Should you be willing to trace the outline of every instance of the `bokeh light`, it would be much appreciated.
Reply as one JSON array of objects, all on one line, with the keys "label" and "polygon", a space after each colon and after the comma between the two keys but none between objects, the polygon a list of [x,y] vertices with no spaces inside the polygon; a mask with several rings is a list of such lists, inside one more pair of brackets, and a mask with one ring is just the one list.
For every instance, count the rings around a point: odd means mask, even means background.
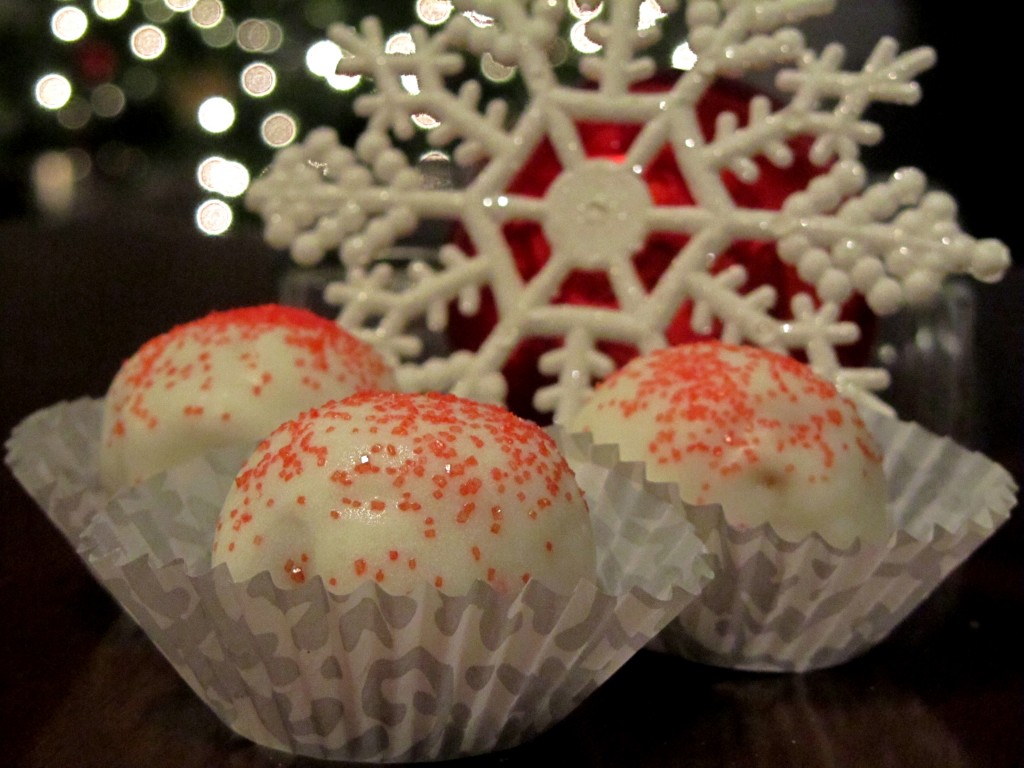
[{"label": "bokeh light", "polygon": [[280,25],[272,20],[251,18],[243,21],[238,25],[236,36],[239,47],[243,50],[252,53],[270,53],[276,51],[280,46],[283,40],[283,31]]},{"label": "bokeh light", "polygon": [[257,98],[267,96],[275,89],[277,82],[277,74],[273,67],[263,62],[255,62],[244,68],[240,79],[243,90],[249,95]]},{"label": "bokeh light", "polygon": [[91,95],[90,100],[93,112],[98,116],[104,118],[114,118],[124,111],[127,101],[124,91],[116,85],[111,83],[106,83],[98,86]]},{"label": "bokeh light", "polygon": [[307,50],[305,60],[307,69],[313,74],[325,79],[332,88],[341,91],[353,90],[361,81],[361,75],[342,75],[336,73],[337,65],[344,53],[338,45],[329,40],[322,40],[310,46]]},{"label": "bokeh light", "polygon": [[494,22],[493,18],[477,11],[466,11],[462,13],[472,24],[480,28],[484,28],[493,26]]},{"label": "bokeh light", "polygon": [[276,112],[266,117],[263,121],[260,128],[260,135],[265,144],[274,148],[284,147],[292,143],[296,138],[298,131],[298,125],[296,119],[290,114],[283,112]]},{"label": "bokeh light", "polygon": [[219,235],[228,231],[233,224],[233,214],[231,208],[225,201],[215,199],[202,202],[197,208],[195,214],[196,225],[201,232],[210,235]]},{"label": "bokeh light", "polygon": [[68,152],[52,150],[40,154],[35,160],[31,169],[31,181],[36,204],[39,209],[51,215],[63,216],[69,212],[74,202],[74,190],[76,179],[75,164],[73,158]]},{"label": "bokeh light", "polygon": [[448,20],[453,10],[453,5],[451,0],[416,0],[415,12],[418,18],[425,23],[434,26],[442,24]]},{"label": "bokeh light", "polygon": [[37,103],[46,109],[57,110],[67,104],[72,95],[72,87],[70,82],[64,75],[52,73],[43,76],[36,82],[34,91]]},{"label": "bokeh light", "polygon": [[[410,32],[400,32],[391,36],[385,43],[385,53],[403,55],[410,55],[416,52],[415,42]],[[412,122],[421,129],[428,130],[438,127],[440,123],[437,119],[427,113],[418,113],[411,116]],[[413,74],[404,74],[399,77],[403,87],[410,95],[416,95],[420,93],[420,89],[417,76]]]},{"label": "bokeh light", "polygon": [[250,184],[250,173],[243,164],[217,156],[211,156],[201,161],[197,168],[197,179],[201,187],[208,191],[228,197],[237,197],[243,194]]},{"label": "bokeh light", "polygon": [[571,45],[579,52],[585,54],[590,54],[595,53],[601,50],[603,46],[595,42],[588,37],[586,31],[587,21],[581,20],[574,23],[570,30],[569,37]]},{"label": "bokeh light", "polygon": [[415,43],[410,32],[398,32],[389,37],[385,44],[385,53],[392,54],[410,54],[415,53],[416,49]]},{"label": "bokeh light", "polygon": [[72,131],[80,130],[88,124],[93,115],[93,109],[88,99],[74,94],[63,108],[59,110],[57,114],[58,123],[63,127]]},{"label": "bokeh light", "polygon": [[567,7],[571,15],[577,19],[585,21],[597,16],[601,11],[604,3],[599,0],[592,2],[588,2],[585,0],[567,0]]},{"label": "bokeh light", "polygon": [[199,0],[193,7],[190,12],[190,19],[196,26],[206,29],[216,26],[225,18],[225,10],[223,4],[220,0]]},{"label": "bokeh light", "polygon": [[515,76],[517,69],[515,66],[507,66],[497,61],[490,52],[486,52],[481,56],[480,63],[480,69],[483,76],[491,82],[500,83],[506,82],[510,80]]},{"label": "bokeh light", "polygon": [[211,48],[217,49],[226,48],[234,44],[236,37],[236,28],[234,23],[230,18],[226,16],[213,26],[207,27],[199,27],[200,31],[200,35],[205,45]]},{"label": "bokeh light", "polygon": [[[263,162],[258,153],[285,147],[299,140],[305,99],[317,98],[304,74],[306,70],[335,91],[352,91],[367,80],[360,75],[337,74],[342,59],[350,55],[324,36],[331,22],[359,23],[344,13],[345,0],[305,0],[288,12],[269,3],[234,4],[220,0],[52,0],[40,18],[50,24],[49,44],[59,49],[65,65],[54,61],[34,85],[35,102],[53,113],[52,120],[64,130],[78,133],[88,147],[89,137],[103,128],[100,122],[117,120],[137,107],[173,111],[164,115],[172,121],[188,114],[235,159],[229,160],[194,148],[187,162],[196,169],[198,185],[211,199],[195,210],[197,227],[211,234],[226,231],[255,170]],[[610,13],[604,0],[537,0],[566,7],[572,28],[552,42],[549,56],[558,64],[602,49],[599,43],[587,36],[586,22]],[[145,140],[130,140],[82,150],[95,161],[96,170],[111,178],[138,178],[151,159]],[[422,24],[438,28],[461,15],[478,28],[493,27],[495,19],[478,11],[464,11],[455,0],[401,0],[407,14]],[[478,56],[477,77],[499,85],[517,78],[518,67],[488,50]],[[664,14],[659,0],[636,0],[640,32],[656,24]],[[417,53],[414,36],[405,29],[386,38],[386,53],[413,56]],[[413,57],[401,77],[402,88],[411,95],[420,94],[423,82]],[[684,43],[673,50],[672,66],[687,69],[695,58]],[[425,131],[441,124],[430,113],[411,114],[412,124]],[[123,57],[109,39],[112,32],[126,38],[131,57]],[[101,76],[83,71],[80,55],[94,57],[84,61],[107,65]],[[304,54],[305,67],[295,67],[295,59]],[[262,115],[248,99],[260,100]]]},{"label": "bokeh light", "polygon": [[79,40],[85,33],[88,27],[88,18],[85,12],[75,6],[66,6],[56,11],[51,18],[51,30],[55,37],[64,42],[71,42]]},{"label": "bokeh light", "polygon": [[232,103],[224,97],[216,96],[205,99],[200,105],[197,111],[197,119],[200,126],[209,133],[222,133],[228,130],[233,124],[235,120],[235,109]]},{"label": "bokeh light", "polygon": [[[416,46],[411,34],[407,32],[400,32],[393,35],[386,41],[384,49],[386,54],[403,55],[410,55],[416,52]],[[403,87],[410,94],[415,95],[419,93],[419,86],[417,77],[413,74],[404,74],[399,77]]]},{"label": "bokeh light", "polygon": [[321,77],[326,77],[333,72],[342,55],[340,47],[328,40],[321,40],[311,45],[307,50],[305,58],[306,67],[312,73]]},{"label": "bokeh light", "polygon": [[693,51],[687,42],[683,42],[674,49],[671,56],[671,64],[673,68],[683,70],[688,70],[693,68],[697,60],[697,56]]},{"label": "bokeh light", "polygon": [[424,113],[419,113],[411,116],[412,122],[418,127],[425,130],[430,130],[440,126],[440,121],[428,114]]},{"label": "bokeh light", "polygon": [[156,59],[165,52],[167,44],[167,38],[162,29],[153,25],[143,25],[134,30],[130,38],[130,48],[133,54],[143,60],[148,61]]},{"label": "bokeh light", "polygon": [[643,31],[654,27],[658,21],[667,16],[667,14],[655,0],[643,0],[638,9],[638,30]]},{"label": "bokeh light", "polygon": [[164,3],[159,0],[150,0],[147,2],[142,2],[143,13],[148,20],[156,24],[162,24],[167,22],[174,17],[175,13]]},{"label": "bokeh light", "polygon": [[129,7],[129,0],[93,0],[92,7],[95,14],[101,19],[111,21],[121,18],[127,11]]}]

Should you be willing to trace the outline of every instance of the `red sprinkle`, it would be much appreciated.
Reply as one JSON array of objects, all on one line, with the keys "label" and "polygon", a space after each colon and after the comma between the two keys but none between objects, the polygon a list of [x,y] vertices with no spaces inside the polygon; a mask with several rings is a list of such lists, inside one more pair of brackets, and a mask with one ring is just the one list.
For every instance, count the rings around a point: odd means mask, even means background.
[{"label": "red sprinkle", "polygon": [[[338,401],[327,402],[281,425],[260,447],[238,475],[234,492],[241,515],[251,512],[254,523],[266,538],[285,534],[272,521],[307,506],[343,525],[335,535],[350,536],[348,525],[381,524],[392,518],[423,533],[416,541],[385,540],[381,554],[352,558],[353,577],[395,583],[395,574],[425,569],[436,586],[465,581],[445,569],[457,567],[506,589],[510,580],[531,578],[522,568],[507,573],[484,558],[481,536],[503,536],[523,525],[555,513],[555,502],[581,503],[581,495],[568,465],[559,454],[551,437],[538,427],[500,408],[448,395],[366,392]],[[298,481],[304,491],[323,481],[327,500],[321,503],[289,483]],[[554,544],[541,538],[534,546],[542,552],[553,552]],[[308,566],[300,565],[294,575],[311,576]],[[223,547],[233,542],[229,530]]]}]

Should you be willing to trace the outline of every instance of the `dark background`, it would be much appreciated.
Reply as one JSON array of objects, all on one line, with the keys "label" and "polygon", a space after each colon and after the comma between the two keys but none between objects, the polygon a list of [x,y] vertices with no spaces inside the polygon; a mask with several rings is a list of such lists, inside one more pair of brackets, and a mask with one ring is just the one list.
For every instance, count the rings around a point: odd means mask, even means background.
[{"label": "dark background", "polygon": [[[233,48],[211,52],[180,29],[173,49],[154,68],[160,86],[114,121],[94,121],[81,132],[67,131],[30,102],[31,85],[42,72],[103,61],[115,80],[130,66],[123,40],[142,16],[136,3],[123,23],[96,26],[82,44],[58,45],[46,29],[56,1],[0,0],[0,437],[32,411],[68,397],[101,396],[121,361],[149,337],[210,310],[273,299],[288,268],[285,258],[261,243],[258,222],[236,205],[236,225],[223,237],[202,236],[191,221],[195,206],[204,196],[194,182],[197,158],[214,153],[246,159],[254,170],[269,162],[270,152],[251,137],[261,112],[248,105],[230,135],[213,138],[193,128],[180,109],[211,83],[235,83],[239,66],[256,57]],[[1020,717],[1024,710],[1023,639],[1017,618],[1024,607],[1024,529],[1019,513],[881,647],[836,670],[797,676],[759,676],[713,669],[643,652],[561,725],[523,749],[469,763],[481,765],[534,765],[543,758],[567,765],[808,766],[966,766],[1012,768],[1024,764]],[[3,466],[0,470],[0,632],[0,766],[311,766],[315,763],[264,752],[231,735],[210,715],[84,568]],[[843,39],[860,58],[878,33],[894,33],[905,48],[925,43],[938,49],[939,65],[919,78],[925,96],[917,107],[872,108],[887,135],[881,145],[864,153],[870,167],[882,171],[913,164],[959,199],[964,230],[977,237],[996,237],[1009,245],[1017,266],[999,286],[971,287],[977,332],[970,335],[977,370],[967,410],[977,410],[966,440],[1024,477],[1024,321],[1019,212],[1019,124],[1009,111],[1019,98],[1019,29],[992,4],[839,0],[840,13],[807,26],[815,40]],[[412,19],[402,2],[236,0],[227,4],[232,14],[275,18],[293,32],[320,35],[310,17],[354,19],[368,11],[387,14],[386,28],[398,30]],[[282,50],[275,60],[286,84],[274,98],[302,113],[305,128],[330,122],[351,138],[359,126],[345,113],[349,100],[303,74],[297,50]],[[34,205],[28,174],[40,152],[73,147],[94,159],[68,212],[47,216]],[[966,404],[950,397],[946,411],[963,410]]]}]

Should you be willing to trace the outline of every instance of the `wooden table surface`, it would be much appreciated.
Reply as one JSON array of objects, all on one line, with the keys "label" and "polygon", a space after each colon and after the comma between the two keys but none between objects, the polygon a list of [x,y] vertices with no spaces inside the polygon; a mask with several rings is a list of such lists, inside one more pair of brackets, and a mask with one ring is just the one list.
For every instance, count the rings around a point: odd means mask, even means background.
[{"label": "wooden table surface", "polygon": [[[568,766],[972,766],[998,768],[1024,765],[1024,631],[1024,528],[1017,514],[878,648],[838,668],[801,675],[761,675],[715,669],[642,650],[568,718],[537,739],[510,752],[461,761],[459,765],[531,765],[544,758]],[[0,471],[0,612],[6,627],[0,635],[0,766],[101,768],[254,766],[314,766],[322,763],[267,751],[233,735],[192,693],[153,646],[90,576],[70,548],[3,467]],[[172,325],[216,309],[274,299],[283,264],[252,235],[210,240],[192,231],[188,221],[135,210],[129,217],[107,211],[59,224],[12,219],[0,222],[0,430],[3,436],[28,413],[62,399],[102,394],[120,362],[145,340]],[[1003,285],[981,289],[981,322],[1003,317],[1005,332],[988,335],[979,346],[985,413],[980,437],[987,452],[1024,480],[1021,361],[1024,284],[1019,268]]]}]

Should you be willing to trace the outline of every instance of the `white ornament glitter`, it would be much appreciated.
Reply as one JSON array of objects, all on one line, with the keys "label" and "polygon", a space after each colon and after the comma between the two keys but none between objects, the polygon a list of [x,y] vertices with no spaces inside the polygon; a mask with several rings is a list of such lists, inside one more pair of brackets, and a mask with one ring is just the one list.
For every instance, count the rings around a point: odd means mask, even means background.
[{"label": "white ornament glitter", "polygon": [[[692,305],[692,326],[700,333],[718,324],[724,340],[804,353],[815,371],[837,383],[876,390],[888,384],[884,369],[843,367],[836,348],[859,340],[860,328],[840,319],[840,305],[857,292],[878,315],[933,296],[949,274],[966,273],[984,281],[998,280],[1010,263],[1006,247],[996,241],[977,241],[958,229],[955,204],[948,195],[928,192],[926,178],[917,169],[900,169],[885,181],[870,183],[858,151],[881,140],[881,128],[863,117],[872,103],[912,104],[920,97],[915,77],[935,62],[931,48],[899,52],[896,41],[882,38],[860,70],[844,71],[842,45],[809,51],[794,24],[832,11],[830,0],[691,0],[684,8],[695,64],[664,91],[638,93],[632,86],[655,75],[658,65],[642,52],[658,39],[658,20],[647,23],[640,0],[608,0],[600,15],[586,22],[586,35],[598,48],[578,61],[583,84],[567,85],[556,79],[553,44],[569,24],[562,1],[456,3],[457,15],[434,31],[414,26],[396,53],[375,18],[365,19],[358,30],[335,24],[328,34],[345,53],[338,73],[365,76],[376,90],[355,100],[355,111],[369,121],[353,149],[340,146],[332,129],[317,129],[300,144],[281,150],[267,173],[252,185],[246,202],[266,221],[266,240],[308,266],[337,249],[347,277],[327,287],[327,300],[341,307],[338,321],[402,365],[399,375],[403,388],[447,390],[479,400],[504,400],[509,386],[501,371],[521,340],[537,337],[561,338],[562,345],[539,356],[538,368],[556,380],[536,393],[534,405],[561,420],[572,414],[614,363],[598,343],[627,343],[642,352],[666,345],[666,328],[683,306]],[[776,210],[743,206],[734,200],[722,178],[727,171],[748,184],[759,178],[758,160],[783,169],[794,161],[791,141],[810,136],[809,158],[822,172]],[[783,308],[772,285],[748,285],[748,272],[739,264],[712,272],[714,257],[740,241],[770,242],[818,295],[799,294]],[[417,265],[397,288],[383,259],[395,242],[427,219],[460,223],[476,252],[446,245],[434,266]],[[416,328],[445,329],[453,301],[463,314],[474,314],[485,289],[494,297],[498,320],[479,348],[421,362],[422,344]],[[722,111],[708,137],[698,123],[697,104],[717,80],[773,69],[777,88],[790,99],[780,106],[760,95],[750,99],[746,116]],[[456,162],[477,169],[464,189],[431,188],[396,145],[418,138],[451,150]],[[487,55],[514,69],[529,98],[515,117],[502,98],[482,103],[482,84],[473,78],[451,88],[469,58]],[[694,201],[690,204],[655,205],[643,173],[667,144]],[[534,222],[552,250],[536,273],[525,279],[501,228],[508,222]],[[557,294],[568,277],[578,270],[606,272],[617,306],[611,308],[559,303]],[[639,132],[620,159],[587,156],[580,130],[584,121],[636,126]],[[689,238],[653,287],[646,287],[633,258],[655,232]],[[560,170],[541,198],[510,191],[512,182],[545,141],[554,151]],[[663,13],[677,12],[676,1],[659,0]]]}]

